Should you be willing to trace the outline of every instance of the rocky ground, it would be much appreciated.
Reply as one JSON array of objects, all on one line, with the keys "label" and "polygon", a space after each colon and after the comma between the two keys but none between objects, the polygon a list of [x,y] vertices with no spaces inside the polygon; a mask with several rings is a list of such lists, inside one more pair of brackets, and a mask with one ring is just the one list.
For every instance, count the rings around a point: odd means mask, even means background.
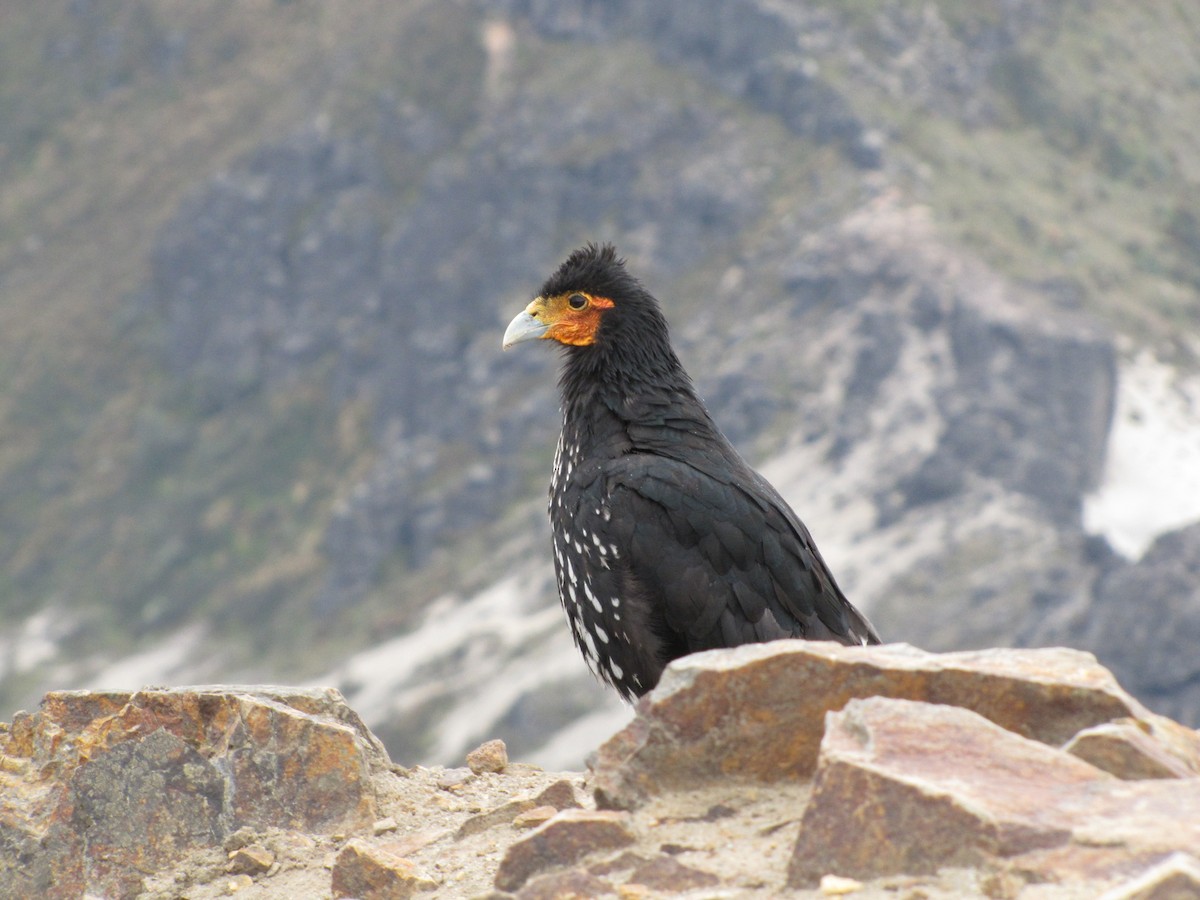
[{"label": "rocky ground", "polygon": [[0,734],[0,897],[139,897],[166,900],[214,898],[577,897],[807,897],[850,895],[864,898],[1156,898],[1200,896],[1200,819],[1200,734],[1142,708],[1089,654],[1061,649],[930,654],[902,645],[862,648],[780,642],[696,655],[675,664],[630,725],[600,747],[586,773],[552,773],[508,760],[503,742],[488,742],[455,768],[399,767],[334,690],[258,687],[149,688],[135,693],[63,692],[48,695],[37,712],[19,714]]}]

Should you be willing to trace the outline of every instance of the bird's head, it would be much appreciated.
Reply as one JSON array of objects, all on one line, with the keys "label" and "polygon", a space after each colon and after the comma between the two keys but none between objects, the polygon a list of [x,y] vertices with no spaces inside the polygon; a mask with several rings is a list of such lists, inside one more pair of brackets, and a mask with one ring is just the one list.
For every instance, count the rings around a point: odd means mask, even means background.
[{"label": "bird's head", "polygon": [[653,298],[626,269],[613,246],[588,244],[572,253],[546,282],[536,298],[509,323],[501,343],[504,349],[523,342],[538,339],[552,340],[571,348],[610,348],[621,343],[623,332],[643,332],[648,328],[666,334],[665,323]]}]

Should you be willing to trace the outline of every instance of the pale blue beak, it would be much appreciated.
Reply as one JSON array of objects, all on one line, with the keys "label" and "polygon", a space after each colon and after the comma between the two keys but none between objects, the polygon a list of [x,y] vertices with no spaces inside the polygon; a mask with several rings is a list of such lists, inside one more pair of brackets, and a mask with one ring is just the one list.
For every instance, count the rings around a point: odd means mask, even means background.
[{"label": "pale blue beak", "polygon": [[549,325],[539,321],[527,311],[521,311],[508,325],[502,339],[502,349],[507,349],[516,344],[527,341],[542,338],[549,329]]}]

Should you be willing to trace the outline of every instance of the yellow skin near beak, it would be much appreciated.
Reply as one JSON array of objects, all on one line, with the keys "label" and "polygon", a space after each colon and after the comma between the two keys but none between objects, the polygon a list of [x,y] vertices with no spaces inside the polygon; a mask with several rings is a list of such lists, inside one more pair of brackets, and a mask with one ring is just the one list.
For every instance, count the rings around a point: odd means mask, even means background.
[{"label": "yellow skin near beak", "polygon": [[615,306],[610,299],[577,292],[547,298],[537,297],[509,323],[502,340],[502,348],[507,349],[515,344],[537,339],[551,339],[570,346],[586,346],[594,343],[602,314]]}]

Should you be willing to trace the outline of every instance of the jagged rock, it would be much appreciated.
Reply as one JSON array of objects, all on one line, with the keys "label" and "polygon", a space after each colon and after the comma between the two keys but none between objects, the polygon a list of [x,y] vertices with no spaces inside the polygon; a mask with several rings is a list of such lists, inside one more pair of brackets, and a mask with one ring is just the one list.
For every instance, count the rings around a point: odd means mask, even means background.
[{"label": "jagged rock", "polygon": [[947,866],[968,866],[980,863],[986,854],[1009,856],[1066,842],[1070,837],[1069,818],[1061,809],[1066,786],[1111,780],[1111,776],[1066,754],[1006,731],[969,710],[901,700],[873,698],[850,701],[843,710],[829,715],[810,803],[804,815],[789,872],[789,883],[797,887],[815,885],[822,874],[832,872],[857,878],[903,873],[925,874]]},{"label": "jagged rock", "polygon": [[285,828],[317,833],[364,826],[376,818],[376,788],[371,777],[387,770],[388,757],[380,744],[334,690],[254,687],[150,689],[136,692],[55,692],[47,695],[39,711],[16,717],[7,734],[0,734],[0,752],[9,760],[0,797],[0,835],[13,852],[0,859],[0,874],[32,896],[74,897],[87,892],[123,897],[137,893],[144,874],[165,867],[191,850],[220,845],[238,828]]},{"label": "jagged rock", "polygon": [[815,767],[826,712],[842,708],[851,698],[878,695],[947,704],[971,709],[1014,733],[1059,746],[1085,727],[1124,718],[1151,717],[1090,655],[1066,649],[980,651],[934,655],[901,644],[862,649],[820,642],[782,641],[721,652],[696,654],[671,664],[658,688],[640,702],[637,719],[600,748],[594,781],[598,802],[605,807],[632,808],[651,793],[695,785],[714,778],[735,777],[761,781],[808,777]]},{"label": "jagged rock", "polygon": [[1200,838],[1200,821],[1186,811],[1200,805],[1200,780],[1122,782],[1069,754],[1016,735],[965,709],[875,697],[851,701],[845,709],[829,716],[811,801],[805,811],[789,870],[788,883],[796,887],[815,885],[822,874],[833,872],[861,879],[896,873],[933,873],[944,867],[979,865],[992,858],[1020,858],[1019,867],[1041,879],[1112,873],[1141,860],[1196,845]]},{"label": "jagged rock", "polygon": [[1194,900],[1200,896],[1200,862],[1194,857],[1184,853],[1174,853],[1136,878],[1105,893],[1098,900]]},{"label": "jagged rock", "polygon": [[574,785],[570,780],[560,779],[543,790],[535,799],[536,804],[552,806],[560,810],[572,808],[579,808],[581,805],[576,794]]},{"label": "jagged rock", "polygon": [[467,754],[466,759],[468,766],[474,774],[480,774],[486,772],[498,773],[503,771],[508,765],[507,749],[503,741],[498,739],[486,742]]},{"label": "jagged rock", "polygon": [[530,834],[510,846],[499,866],[495,882],[501,890],[516,890],[535,874],[550,868],[572,865],[593,851],[616,849],[635,843],[636,839],[627,816],[622,813],[606,811],[567,810],[559,814]]},{"label": "jagged rock", "polygon": [[358,840],[352,840],[337,854],[332,873],[332,890],[334,898],[355,898],[359,900],[400,900],[437,887],[437,882],[427,876],[411,861]]},{"label": "jagged rock", "polygon": [[268,871],[275,861],[275,854],[266,848],[255,844],[240,848],[230,853],[229,863],[226,868],[229,873],[254,875],[263,873]]},{"label": "jagged rock", "polygon": [[1100,724],[1081,731],[1067,743],[1064,749],[1097,767],[1125,780],[1195,777],[1200,774],[1200,769],[1168,751],[1144,728],[1133,720]]}]

